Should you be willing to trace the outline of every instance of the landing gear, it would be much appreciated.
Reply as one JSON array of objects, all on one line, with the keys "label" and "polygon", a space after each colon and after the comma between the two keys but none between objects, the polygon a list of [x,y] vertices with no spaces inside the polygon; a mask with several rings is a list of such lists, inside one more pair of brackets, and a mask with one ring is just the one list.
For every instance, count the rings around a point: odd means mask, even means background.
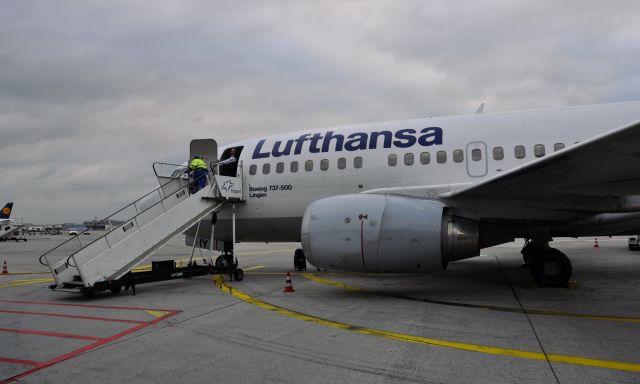
[{"label": "landing gear", "polygon": [[302,249],[296,249],[294,255],[294,270],[299,271],[306,271],[306,258]]},{"label": "landing gear", "polygon": [[224,253],[217,258],[215,262],[215,268],[222,271],[224,273],[228,273],[230,277],[234,280],[239,281],[243,281],[244,273],[242,269],[238,268],[238,263],[234,258],[232,253]]},{"label": "landing gear", "polygon": [[530,268],[534,281],[541,287],[565,287],[569,285],[569,280],[572,274],[572,266],[570,261],[564,253],[554,248],[549,247],[548,241],[532,240],[528,240],[521,252],[526,265]]},{"label": "landing gear", "polygon": [[242,281],[243,279],[244,274],[243,270],[238,268],[233,273],[233,279],[236,281]]},{"label": "landing gear", "polygon": [[532,240],[527,240],[525,244],[525,245],[521,251],[523,258],[524,263],[528,266],[533,256],[535,251],[534,246],[534,244]]},{"label": "landing gear", "polygon": [[216,260],[215,263],[216,268],[224,268],[234,266],[234,262],[233,255],[227,253],[227,254],[220,255]]}]

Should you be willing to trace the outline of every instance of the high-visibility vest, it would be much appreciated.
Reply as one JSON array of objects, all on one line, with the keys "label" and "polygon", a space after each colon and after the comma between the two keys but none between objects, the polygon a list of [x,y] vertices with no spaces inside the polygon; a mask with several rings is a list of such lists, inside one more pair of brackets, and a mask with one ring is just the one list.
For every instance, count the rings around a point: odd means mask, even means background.
[{"label": "high-visibility vest", "polygon": [[190,169],[194,170],[197,169],[205,169],[207,168],[206,163],[201,159],[197,158],[192,160],[190,165]]}]

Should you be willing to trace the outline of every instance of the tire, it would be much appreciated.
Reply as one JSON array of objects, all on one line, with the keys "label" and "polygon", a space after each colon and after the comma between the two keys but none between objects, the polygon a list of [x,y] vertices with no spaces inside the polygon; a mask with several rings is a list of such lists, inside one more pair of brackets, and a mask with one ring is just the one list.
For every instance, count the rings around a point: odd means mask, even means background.
[{"label": "tire", "polygon": [[296,249],[295,253],[294,254],[294,270],[299,271],[306,271],[306,258],[302,249]]},{"label": "tire", "polygon": [[230,257],[226,255],[221,255],[216,259],[215,264],[216,268],[227,268],[233,265],[233,261],[232,261],[231,257]]},{"label": "tire", "polygon": [[522,256],[523,258],[523,262],[528,265],[534,255],[534,250],[535,252],[533,241],[528,241],[521,251]]},{"label": "tire", "polygon": [[233,279],[236,281],[242,281],[244,276],[244,273],[242,269],[236,269],[233,273]]},{"label": "tire", "polygon": [[113,295],[117,295],[121,292],[122,286],[120,285],[115,285],[111,287],[110,290]]},{"label": "tire", "polygon": [[82,295],[86,298],[91,298],[93,297],[95,292],[93,288],[91,287],[87,288],[83,288],[82,291]]},{"label": "tire", "polygon": [[549,248],[540,254],[534,256],[530,262],[531,266],[531,272],[536,283],[542,287],[566,287],[572,274],[572,267],[571,263],[565,254],[554,248]]}]

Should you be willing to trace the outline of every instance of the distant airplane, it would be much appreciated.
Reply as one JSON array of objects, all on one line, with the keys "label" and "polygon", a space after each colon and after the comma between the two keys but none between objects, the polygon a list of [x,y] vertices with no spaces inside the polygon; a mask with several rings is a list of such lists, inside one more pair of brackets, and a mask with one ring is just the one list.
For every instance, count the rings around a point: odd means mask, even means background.
[{"label": "distant airplane", "polygon": [[0,225],[5,225],[10,224],[14,222],[14,220],[10,219],[10,217],[12,209],[14,203],[12,202],[8,202],[0,211]]},{"label": "distant airplane", "polygon": [[0,211],[0,242],[8,239],[13,238],[13,232],[23,227],[23,225],[17,224],[14,219],[10,219],[12,209],[14,202],[8,202]]},{"label": "distant airplane", "polygon": [[[445,269],[450,262],[478,256],[481,249],[523,238],[527,241],[521,252],[535,279],[541,285],[566,285],[573,268],[566,254],[548,245],[553,237],[598,236],[636,234],[640,229],[640,101],[633,102],[500,113],[479,113],[468,115],[365,124],[306,131],[248,140],[221,148],[223,159],[233,147],[240,158],[246,203],[235,206],[237,241],[301,242],[306,257],[315,266],[328,269],[359,272],[426,273]],[[213,239],[214,249],[232,249],[231,208],[223,210],[201,222],[198,239]],[[193,241],[195,227],[187,231],[188,241]]]}]

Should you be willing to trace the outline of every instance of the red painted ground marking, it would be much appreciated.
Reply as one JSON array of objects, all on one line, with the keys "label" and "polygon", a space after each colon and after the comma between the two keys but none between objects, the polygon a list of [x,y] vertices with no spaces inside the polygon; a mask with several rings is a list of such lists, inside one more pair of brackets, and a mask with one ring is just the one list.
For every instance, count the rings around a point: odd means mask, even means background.
[{"label": "red painted ground marking", "polygon": [[[0,384],[5,384],[13,382],[42,369],[57,363],[74,357],[82,353],[98,347],[120,338],[157,323],[175,315],[182,311],[176,310],[155,309],[159,311],[170,312],[163,316],[147,322],[130,321],[139,324],[136,326],[109,337],[100,339],[86,346],[44,362],[37,362],[25,360],[20,360],[0,357],[0,362],[3,362],[35,366],[33,368],[7,379],[0,381]],[[131,309],[133,308],[120,307],[117,309]],[[87,306],[87,307],[106,308],[108,307]],[[140,311],[145,309],[135,309]],[[104,319],[108,321],[113,319]],[[43,304],[50,304],[48,303],[40,303]]]},{"label": "red painted ground marking", "polygon": [[81,304],[61,303],[53,302],[25,301],[3,300],[0,299],[0,302],[5,303],[31,304],[43,305],[60,306],[82,307],[89,308],[119,309],[124,310],[147,311],[145,310],[167,311],[163,309],[153,308],[126,307],[114,306],[105,306],[95,305]]},{"label": "red painted ground marking", "polygon": [[28,360],[24,360],[8,358],[0,357],[0,362],[7,363],[36,366],[39,364],[37,362]]},{"label": "red painted ground marking", "polygon": [[98,317],[75,315],[71,315],[54,313],[38,312],[24,311],[20,311],[0,309],[0,313],[8,313],[29,315],[33,315],[55,317],[69,318],[89,320],[111,322],[127,323],[140,324],[146,324],[147,322],[143,321],[123,319],[119,319]]},{"label": "red painted ground marking", "polygon": [[56,337],[76,339],[96,341],[97,340],[102,340],[102,338],[98,337],[85,336],[62,333],[44,331],[25,329],[20,329],[0,328],[0,332],[8,332],[15,333],[36,335],[43,336]]}]

